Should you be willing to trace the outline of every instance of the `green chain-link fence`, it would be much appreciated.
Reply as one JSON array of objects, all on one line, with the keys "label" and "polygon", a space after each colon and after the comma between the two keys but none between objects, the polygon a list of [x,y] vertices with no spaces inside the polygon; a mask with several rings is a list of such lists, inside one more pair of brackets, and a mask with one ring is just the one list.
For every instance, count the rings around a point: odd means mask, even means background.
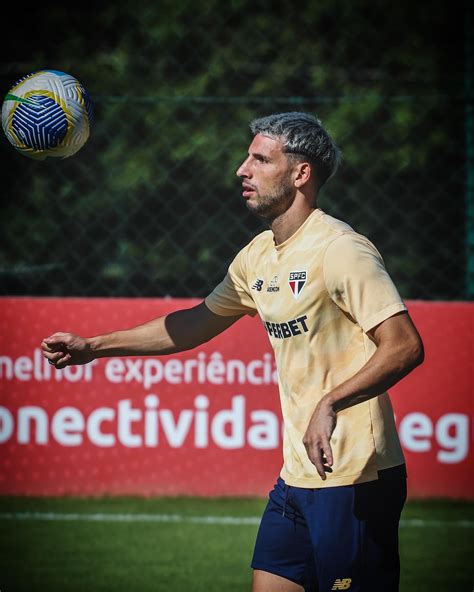
[{"label": "green chain-link fence", "polygon": [[[90,140],[77,155],[63,161],[37,163],[15,153],[4,138],[1,149],[4,196],[2,208],[0,270],[2,294],[85,296],[204,296],[219,282],[235,252],[265,226],[246,212],[235,171],[251,141],[247,123],[254,117],[280,111],[307,111],[319,116],[343,151],[343,163],[336,177],[323,189],[319,204],[326,212],[343,219],[375,242],[404,298],[461,299],[473,296],[466,271],[469,259],[466,217],[467,183],[465,134],[469,100],[464,96],[463,40],[455,42],[446,56],[436,44],[436,34],[443,29],[443,3],[434,3],[430,12],[413,7],[401,38],[396,38],[397,23],[403,24],[404,8],[393,8],[395,21],[376,21],[388,11],[379,3],[308,3],[303,21],[297,22],[298,9],[285,3],[255,5],[245,1],[224,4],[208,0],[196,7],[189,1],[158,3],[157,9],[144,2],[99,9],[93,19],[94,39],[88,46],[85,31],[79,27],[58,51],[51,43],[41,45],[36,58],[3,62],[1,73],[4,94],[20,75],[45,67],[60,69],[79,77],[92,96],[96,116]],[[50,26],[59,27],[66,15],[50,15]]]}]

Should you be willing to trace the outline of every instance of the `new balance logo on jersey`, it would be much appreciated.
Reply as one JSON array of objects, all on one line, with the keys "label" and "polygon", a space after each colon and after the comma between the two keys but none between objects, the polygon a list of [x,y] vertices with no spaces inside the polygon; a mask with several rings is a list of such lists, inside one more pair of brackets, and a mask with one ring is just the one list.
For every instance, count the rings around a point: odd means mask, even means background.
[{"label": "new balance logo on jersey", "polygon": [[346,590],[350,589],[351,584],[352,580],[351,578],[347,578],[339,579],[340,578],[336,579],[333,586],[331,590],[335,591],[338,590]]},{"label": "new balance logo on jersey", "polygon": [[299,297],[306,283],[307,279],[307,271],[294,271],[290,272],[288,282],[289,282],[289,286],[292,292],[295,299]]},{"label": "new balance logo on jersey", "polygon": [[264,281],[260,279],[258,279],[252,284],[251,289],[261,292]]}]

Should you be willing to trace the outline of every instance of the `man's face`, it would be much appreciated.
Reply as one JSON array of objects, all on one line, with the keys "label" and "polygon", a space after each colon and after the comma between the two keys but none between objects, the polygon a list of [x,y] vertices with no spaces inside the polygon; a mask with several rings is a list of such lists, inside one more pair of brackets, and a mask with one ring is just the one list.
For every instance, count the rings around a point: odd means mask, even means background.
[{"label": "man's face", "polygon": [[256,215],[267,220],[272,220],[287,210],[292,204],[296,194],[296,189],[294,185],[292,176],[293,166],[282,149],[283,145],[280,140],[257,134],[249,147],[248,156],[235,173],[242,179],[243,196],[250,211]]}]

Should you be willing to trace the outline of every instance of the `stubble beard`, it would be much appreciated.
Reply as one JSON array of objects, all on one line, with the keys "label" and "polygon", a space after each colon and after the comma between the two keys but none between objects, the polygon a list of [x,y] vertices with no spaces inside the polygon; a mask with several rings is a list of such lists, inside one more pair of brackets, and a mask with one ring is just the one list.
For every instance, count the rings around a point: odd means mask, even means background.
[{"label": "stubble beard", "polygon": [[268,222],[271,222],[284,213],[292,204],[296,195],[296,190],[289,179],[284,179],[274,191],[261,195],[257,189],[255,189],[257,200],[255,203],[247,202],[247,207],[252,214]]}]

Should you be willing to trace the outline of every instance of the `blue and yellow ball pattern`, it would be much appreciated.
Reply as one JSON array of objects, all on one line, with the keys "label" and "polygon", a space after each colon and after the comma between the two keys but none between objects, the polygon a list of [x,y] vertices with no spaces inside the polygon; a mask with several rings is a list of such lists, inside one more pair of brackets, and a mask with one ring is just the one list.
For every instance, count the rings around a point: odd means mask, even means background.
[{"label": "blue and yellow ball pattern", "polygon": [[5,97],[2,108],[2,126],[9,141],[19,152],[33,159],[42,160],[49,158],[58,158],[63,159],[71,156],[80,150],[89,138],[92,119],[92,105],[88,93],[79,81],[69,74],[55,70],[44,70],[27,75],[19,80],[10,90]]}]

